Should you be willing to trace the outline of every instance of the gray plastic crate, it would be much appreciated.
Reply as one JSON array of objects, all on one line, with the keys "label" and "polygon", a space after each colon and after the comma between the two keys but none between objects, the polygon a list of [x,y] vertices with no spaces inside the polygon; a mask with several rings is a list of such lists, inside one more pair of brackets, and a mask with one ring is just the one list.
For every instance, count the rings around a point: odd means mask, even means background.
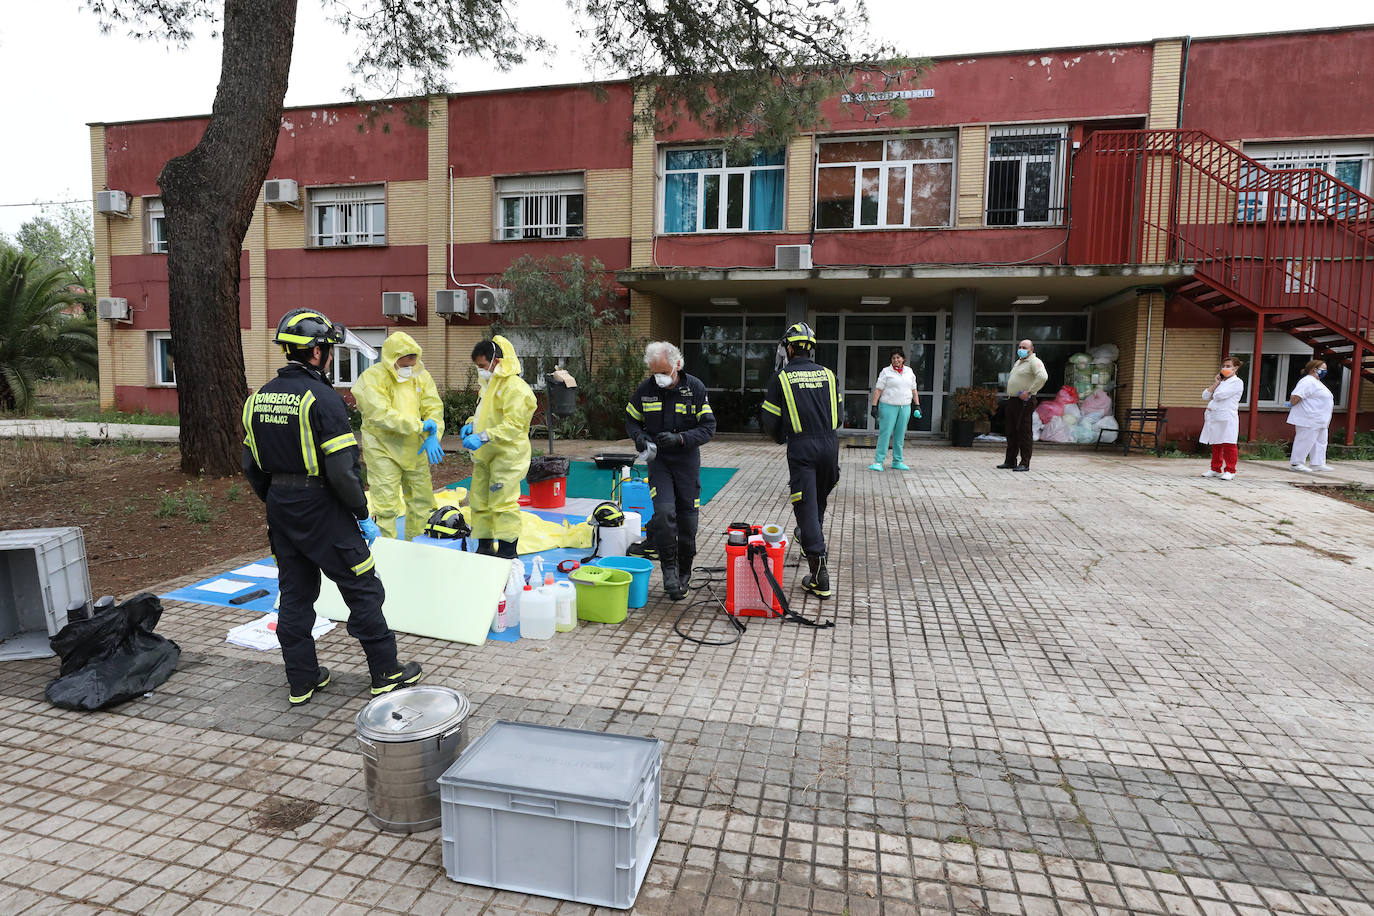
[{"label": "gray plastic crate", "polygon": [[67,610],[73,603],[91,599],[84,535],[79,527],[0,531],[0,660],[52,656],[49,639],[67,624]]},{"label": "gray plastic crate", "polygon": [[444,862],[449,877],[455,881],[621,909],[632,907],[658,841],[662,743],[656,739],[497,721],[439,778]]}]

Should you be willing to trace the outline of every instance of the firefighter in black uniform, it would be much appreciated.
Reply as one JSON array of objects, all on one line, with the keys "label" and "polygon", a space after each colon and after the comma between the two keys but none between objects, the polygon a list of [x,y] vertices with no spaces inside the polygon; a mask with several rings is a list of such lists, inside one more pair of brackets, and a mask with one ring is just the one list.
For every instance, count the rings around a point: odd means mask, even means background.
[{"label": "firefighter in black uniform", "polygon": [[789,327],[783,339],[788,361],[770,383],[761,410],[762,429],[779,443],[786,443],[789,472],[789,493],[796,520],[801,549],[810,569],[802,584],[805,590],[824,599],[833,595],[827,568],[827,551],[822,527],[829,494],[838,482],[839,466],[837,429],[840,417],[838,388],[833,371],[814,362],[815,334],[807,324],[800,322]]},{"label": "firefighter in black uniform", "polygon": [[295,309],[281,319],[274,339],[289,360],[274,379],[249,396],[243,408],[244,444],[242,467],[253,489],[266,506],[269,540],[278,567],[280,596],[277,632],[289,684],[289,701],[294,707],[306,703],[331,680],[328,669],[318,664],[312,632],[322,573],[335,583],[350,611],[346,630],[361,643],[370,670],[373,696],[416,683],[422,675],[418,663],[399,664],[395,637],[382,614],[384,591],[368,547],[381,532],[370,518],[359,472],[359,450],[343,400],[332,388],[327,373],[333,346],[343,343],[346,331],[315,310]]},{"label": "firefighter in black uniform", "polygon": [[717,425],[702,381],[682,371],[683,357],[677,346],[661,340],[647,345],[644,362],[653,375],[638,386],[626,407],[626,430],[641,453],[653,445],[657,452],[648,462],[653,514],[645,528],[659,554],[665,593],[674,601],[686,596],[695,555],[700,503],[700,447],[714,436]]}]

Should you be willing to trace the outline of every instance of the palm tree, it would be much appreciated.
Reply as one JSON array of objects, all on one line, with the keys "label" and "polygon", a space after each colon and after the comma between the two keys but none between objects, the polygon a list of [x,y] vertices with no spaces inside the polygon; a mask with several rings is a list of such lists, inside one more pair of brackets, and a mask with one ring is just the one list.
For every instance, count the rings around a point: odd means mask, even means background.
[{"label": "palm tree", "polygon": [[35,394],[37,382],[42,377],[72,372],[93,377],[98,367],[98,352],[95,331],[89,324],[63,314],[64,307],[82,301],[82,294],[68,287],[75,281],[62,269],[43,271],[34,256],[11,249],[0,251],[0,410],[27,410]]}]

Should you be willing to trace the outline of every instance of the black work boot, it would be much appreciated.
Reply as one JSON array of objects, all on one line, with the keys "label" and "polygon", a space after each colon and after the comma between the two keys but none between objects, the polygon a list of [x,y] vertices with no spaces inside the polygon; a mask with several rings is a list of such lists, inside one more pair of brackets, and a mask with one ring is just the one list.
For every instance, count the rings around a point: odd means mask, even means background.
[{"label": "black work boot", "polygon": [[313,684],[301,690],[291,688],[288,699],[292,707],[304,705],[312,699],[315,692],[327,686],[330,682],[331,678],[329,670],[323,666],[318,666],[317,675]]},{"label": "black work boot", "polygon": [[680,577],[676,557],[669,558],[665,557],[660,560],[665,595],[671,600],[679,600],[687,594]]},{"label": "black work boot", "polygon": [[418,682],[422,676],[422,670],[420,664],[413,662],[405,662],[398,671],[383,675],[373,677],[371,688],[371,695],[375,697],[399,689],[410,686]]},{"label": "black work boot", "polygon": [[827,599],[832,596],[825,554],[815,556],[806,556],[811,573],[803,578],[802,585],[804,590],[823,599]]},{"label": "black work boot", "polygon": [[677,563],[680,585],[684,593],[690,589],[690,583],[695,554],[687,554],[679,551]]},{"label": "black work boot", "polygon": [[501,540],[496,541],[497,546],[494,555],[499,558],[514,559],[518,558],[518,549],[517,551],[518,538],[509,541]]},{"label": "black work boot", "polygon": [[478,545],[475,552],[480,555],[486,555],[490,556],[495,555],[494,539],[490,538],[479,538],[477,543]]}]

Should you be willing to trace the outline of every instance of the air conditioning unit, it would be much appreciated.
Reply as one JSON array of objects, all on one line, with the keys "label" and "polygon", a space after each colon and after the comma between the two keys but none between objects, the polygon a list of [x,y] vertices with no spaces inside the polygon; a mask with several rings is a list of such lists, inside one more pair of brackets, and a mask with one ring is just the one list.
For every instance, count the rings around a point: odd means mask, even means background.
[{"label": "air conditioning unit", "polygon": [[99,298],[97,304],[97,312],[100,319],[115,321],[126,321],[130,319],[130,311],[128,300],[122,297],[111,297],[109,298]]},{"label": "air conditioning unit", "polygon": [[506,311],[510,296],[510,290],[502,289],[477,289],[474,295],[474,310],[476,314],[481,315],[502,314]]},{"label": "air conditioning unit", "polygon": [[434,294],[435,299],[434,308],[435,314],[445,316],[459,316],[464,317],[468,316],[469,306],[466,290],[436,290]]},{"label": "air conditioning unit", "polygon": [[782,270],[796,270],[803,269],[808,270],[812,268],[812,245],[780,245],[775,247],[775,269]]},{"label": "air conditioning unit", "polygon": [[394,318],[403,318],[414,319],[417,313],[415,295],[407,291],[400,292],[383,292],[382,312],[384,316]]},{"label": "air conditioning unit", "polygon": [[296,181],[288,179],[275,179],[264,182],[264,198],[266,203],[270,205],[300,208],[298,186]]},{"label": "air conditioning unit", "polygon": [[97,209],[99,213],[109,216],[116,216],[126,218],[131,218],[129,196],[127,192],[118,190],[97,191]]}]

